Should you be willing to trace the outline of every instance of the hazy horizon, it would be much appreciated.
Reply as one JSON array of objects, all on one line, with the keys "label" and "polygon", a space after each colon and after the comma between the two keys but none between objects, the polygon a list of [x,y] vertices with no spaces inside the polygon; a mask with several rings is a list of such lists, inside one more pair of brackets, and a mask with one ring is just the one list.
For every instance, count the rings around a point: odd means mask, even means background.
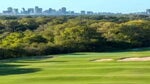
[{"label": "hazy horizon", "polygon": [[77,0],[55,0],[57,1],[51,0],[43,0],[45,1],[41,0],[3,0],[5,1],[0,1],[0,12],[2,12],[2,11],[7,9],[9,7],[18,8],[20,9],[24,7],[25,8],[31,8],[35,6],[38,6],[43,8],[44,10],[49,8],[53,8],[57,10],[62,7],[66,7],[68,10],[72,10],[78,12],[82,10],[88,11],[101,12],[106,12],[123,13],[140,12],[142,12],[149,8],[150,8],[149,4],[150,2],[149,0],[141,0],[143,1],[139,0],[88,0],[90,1],[84,0],[81,1]]}]

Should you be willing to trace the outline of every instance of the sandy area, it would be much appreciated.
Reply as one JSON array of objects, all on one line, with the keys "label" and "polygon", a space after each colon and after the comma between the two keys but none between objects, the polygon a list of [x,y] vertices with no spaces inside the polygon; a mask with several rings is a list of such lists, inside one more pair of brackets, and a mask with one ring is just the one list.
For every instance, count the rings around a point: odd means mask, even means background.
[{"label": "sandy area", "polygon": [[133,58],[124,58],[117,61],[150,61],[150,57],[137,57]]},{"label": "sandy area", "polygon": [[[131,58],[122,58],[116,61],[128,62],[131,61],[150,61],[150,57],[135,57]],[[97,62],[105,62],[114,61],[114,59],[111,59],[107,58],[105,59],[98,59],[92,60],[90,61]]]},{"label": "sandy area", "polygon": [[92,61],[96,62],[102,62],[113,61],[113,59],[99,59],[95,60]]}]

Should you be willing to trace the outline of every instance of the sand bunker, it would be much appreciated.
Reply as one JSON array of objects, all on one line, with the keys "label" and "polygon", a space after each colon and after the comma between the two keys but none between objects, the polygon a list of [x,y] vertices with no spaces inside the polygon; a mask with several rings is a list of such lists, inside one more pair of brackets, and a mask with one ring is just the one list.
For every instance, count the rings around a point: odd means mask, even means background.
[{"label": "sand bunker", "polygon": [[124,62],[129,61],[150,61],[150,57],[137,57],[133,58],[123,58],[117,61],[126,61]]},{"label": "sand bunker", "polygon": [[[116,61],[126,62],[133,61],[150,61],[150,57],[136,57],[132,58],[122,58]],[[90,61],[97,62],[105,62],[114,61],[114,59],[111,59],[107,58],[105,59],[98,59],[92,60]]]},{"label": "sand bunker", "polygon": [[115,59],[97,59],[92,61],[96,62],[104,62],[113,61]]}]

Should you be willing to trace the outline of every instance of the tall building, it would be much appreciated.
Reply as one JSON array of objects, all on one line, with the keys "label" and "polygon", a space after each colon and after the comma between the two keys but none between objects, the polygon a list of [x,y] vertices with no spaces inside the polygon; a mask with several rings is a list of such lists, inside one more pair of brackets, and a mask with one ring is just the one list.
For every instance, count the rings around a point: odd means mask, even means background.
[{"label": "tall building", "polygon": [[22,8],[21,14],[28,14],[25,8]]},{"label": "tall building", "polygon": [[[2,14],[6,15],[4,14],[9,15],[86,15],[87,14],[88,15],[92,15],[97,14],[92,11],[86,11],[82,10],[81,12],[68,11],[66,7],[63,7],[58,10],[57,10],[50,8],[46,10],[44,10],[41,8],[37,6],[33,7],[35,8],[29,8],[27,9],[23,8],[20,10],[17,9],[19,8],[15,8],[9,7],[5,10],[4,10]],[[149,9],[146,11],[148,15],[149,13],[150,15],[150,9]]]},{"label": "tall building", "polygon": [[13,8],[12,7],[8,7],[7,10],[9,13],[13,13]]},{"label": "tall building", "polygon": [[73,14],[76,12],[72,11],[69,13]]},{"label": "tall building", "polygon": [[95,14],[91,11],[87,11],[87,12],[88,15],[92,15]]},{"label": "tall building", "polygon": [[4,14],[13,14],[13,8],[12,7],[8,7],[7,10],[3,11]]},{"label": "tall building", "polygon": [[52,13],[54,10],[51,8],[48,9],[49,13]]},{"label": "tall building", "polygon": [[19,11],[16,7],[13,11],[14,14],[19,14]]},{"label": "tall building", "polygon": [[28,14],[34,14],[34,8],[28,8]]},{"label": "tall building", "polygon": [[66,13],[67,10],[66,7],[62,7],[62,12],[65,13]]},{"label": "tall building", "polygon": [[42,13],[43,9],[42,11],[42,8],[40,8],[37,6],[35,6],[35,12],[33,13],[38,14]]},{"label": "tall building", "polygon": [[146,12],[148,14],[150,14],[150,9],[147,9]]},{"label": "tall building", "polygon": [[87,13],[85,11],[81,11],[81,15],[85,15]]},{"label": "tall building", "polygon": [[63,14],[66,14],[67,12],[67,11],[66,7],[61,7],[63,8],[59,9],[59,12]]},{"label": "tall building", "polygon": [[36,6],[35,7],[35,13],[39,12],[38,11],[38,8],[40,7]]}]

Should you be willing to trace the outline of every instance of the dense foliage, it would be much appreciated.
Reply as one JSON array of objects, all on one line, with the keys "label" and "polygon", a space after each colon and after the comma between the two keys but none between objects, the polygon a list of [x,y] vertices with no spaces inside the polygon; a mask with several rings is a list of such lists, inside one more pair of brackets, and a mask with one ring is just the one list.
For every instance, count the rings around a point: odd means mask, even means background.
[{"label": "dense foliage", "polygon": [[0,59],[5,58],[24,56],[27,56],[44,55],[62,53],[91,51],[95,52],[104,51],[110,51],[124,49],[140,47],[149,47],[150,45],[150,17],[148,16],[139,16],[129,15],[126,15],[122,16],[48,16],[30,16],[24,17],[20,16],[16,17],[12,16],[6,17],[4,16],[0,17]]}]

